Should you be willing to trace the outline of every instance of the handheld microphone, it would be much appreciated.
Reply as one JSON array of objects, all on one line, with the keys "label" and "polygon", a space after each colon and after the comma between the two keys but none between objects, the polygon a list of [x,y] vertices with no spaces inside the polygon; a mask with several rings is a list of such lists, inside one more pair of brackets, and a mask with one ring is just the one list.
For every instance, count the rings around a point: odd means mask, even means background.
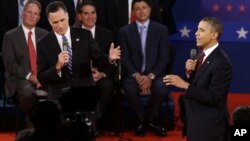
[{"label": "handheld microphone", "polygon": [[[63,51],[67,51],[68,44],[69,43],[65,40],[64,39],[62,43]],[[64,66],[67,66],[67,63],[65,63]]]},{"label": "handheld microphone", "polygon": [[[195,49],[191,49],[190,52],[190,57],[193,61],[194,60],[197,58],[197,50]],[[186,72],[188,73],[189,74],[190,74],[194,71],[190,70]]]},{"label": "handheld microphone", "polygon": [[62,47],[63,45],[63,51],[67,51],[68,43],[66,40],[63,40]]},{"label": "handheld microphone", "polygon": [[195,49],[191,49],[190,52],[190,58],[193,60],[195,60],[197,56],[197,50]]}]

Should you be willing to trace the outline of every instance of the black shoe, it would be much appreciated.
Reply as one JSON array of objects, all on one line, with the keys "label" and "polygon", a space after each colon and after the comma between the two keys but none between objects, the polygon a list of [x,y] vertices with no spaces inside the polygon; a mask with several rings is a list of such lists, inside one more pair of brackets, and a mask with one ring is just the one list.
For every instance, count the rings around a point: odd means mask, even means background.
[{"label": "black shoe", "polygon": [[145,125],[143,124],[141,124],[136,128],[135,133],[137,136],[141,136],[141,137],[145,136]]},{"label": "black shoe", "polygon": [[155,125],[151,123],[149,125],[148,123],[149,129],[150,129],[158,136],[165,137],[167,134],[167,130],[163,127]]}]

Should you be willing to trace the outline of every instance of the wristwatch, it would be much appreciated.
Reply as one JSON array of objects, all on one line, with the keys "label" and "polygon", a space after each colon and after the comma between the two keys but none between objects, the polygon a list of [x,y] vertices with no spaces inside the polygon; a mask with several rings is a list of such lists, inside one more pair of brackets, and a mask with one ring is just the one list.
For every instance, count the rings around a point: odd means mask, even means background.
[{"label": "wristwatch", "polygon": [[151,73],[147,75],[149,76],[148,77],[153,80],[155,79],[155,74]]}]

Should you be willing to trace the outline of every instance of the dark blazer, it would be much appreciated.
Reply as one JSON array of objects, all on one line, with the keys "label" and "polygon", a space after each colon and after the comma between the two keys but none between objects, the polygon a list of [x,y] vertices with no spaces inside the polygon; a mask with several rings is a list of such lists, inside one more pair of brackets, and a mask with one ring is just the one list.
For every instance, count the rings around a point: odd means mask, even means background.
[{"label": "dark blazer", "polygon": [[73,73],[71,75],[67,67],[64,67],[61,71],[61,78],[56,71],[55,66],[58,60],[58,55],[61,51],[59,44],[53,31],[49,34],[42,40],[38,44],[38,57],[37,61],[38,65],[38,78],[39,82],[43,85],[49,86],[53,90],[61,90],[68,87],[83,87],[94,86],[94,82],[93,79],[90,65],[91,65],[90,60],[93,60],[97,62],[98,68],[109,64],[108,58],[97,46],[91,35],[90,31],[84,29],[78,28],[70,28],[72,45],[72,51],[73,55],[72,68]]},{"label": "dark blazer", "polygon": [[[31,72],[29,54],[28,46],[25,37],[24,32],[21,26],[19,26],[7,32],[4,37],[3,44],[3,61],[5,66],[6,72],[6,86],[8,90],[8,96],[12,96],[16,92],[16,88],[19,81],[25,79],[29,72]],[[47,35],[48,32],[43,29],[36,27],[35,30],[36,42],[37,42]]]},{"label": "dark blazer", "polygon": [[[128,0],[108,0],[109,4],[108,5],[108,24],[108,28],[112,30],[115,33],[117,33],[120,27],[127,25],[129,23],[128,6]],[[151,4],[151,14],[150,18],[152,21],[156,21],[160,23],[162,23],[162,19],[160,11],[160,8],[158,4],[158,0],[150,0]]]},{"label": "dark blazer", "polygon": [[[155,22],[151,21],[150,22],[148,28],[148,30],[146,42],[146,68],[145,72],[146,74],[153,73],[157,76],[162,76],[165,74],[167,65],[169,61],[169,43],[168,39],[167,28],[164,26]],[[127,74],[130,78],[131,77],[133,73],[142,71],[141,70],[142,62],[142,54],[140,37],[137,25],[136,23],[132,23],[122,28],[121,27],[120,42],[122,53],[122,59],[121,57],[123,72],[126,77]]]},{"label": "dark blazer", "polygon": [[[98,46],[105,54],[109,54],[109,50],[112,42],[113,42],[113,33],[109,30],[105,28],[100,26],[96,26],[95,35],[95,41],[97,42]],[[112,75],[112,73],[113,67],[109,65],[106,66],[102,68],[99,68],[97,69],[105,73],[106,74]],[[95,67],[95,64],[94,65]]]},{"label": "dark blazer", "polygon": [[192,79],[188,89],[185,96],[186,100],[187,112],[187,134],[188,140],[195,141],[227,141],[229,130],[229,120],[227,108],[227,97],[232,77],[232,67],[227,56],[220,47],[217,47],[207,58],[196,73]]}]

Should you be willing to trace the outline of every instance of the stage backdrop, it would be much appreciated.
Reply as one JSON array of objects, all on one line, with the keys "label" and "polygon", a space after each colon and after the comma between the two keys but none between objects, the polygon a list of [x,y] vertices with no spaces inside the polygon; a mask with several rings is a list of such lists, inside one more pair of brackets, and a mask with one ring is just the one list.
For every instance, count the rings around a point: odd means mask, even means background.
[{"label": "stage backdrop", "polygon": [[181,75],[184,75],[184,69],[185,61],[190,58],[189,54],[191,48],[196,48],[195,43],[195,37],[194,35],[197,29],[198,22],[205,16],[214,16],[220,19],[224,26],[224,31],[222,36],[220,40],[220,44],[228,55],[231,61],[233,68],[233,79],[230,92],[246,93],[250,93],[250,28],[250,0],[177,0],[173,10],[178,30],[178,33],[170,37],[175,46],[176,52],[175,63],[174,68],[174,72]]}]

